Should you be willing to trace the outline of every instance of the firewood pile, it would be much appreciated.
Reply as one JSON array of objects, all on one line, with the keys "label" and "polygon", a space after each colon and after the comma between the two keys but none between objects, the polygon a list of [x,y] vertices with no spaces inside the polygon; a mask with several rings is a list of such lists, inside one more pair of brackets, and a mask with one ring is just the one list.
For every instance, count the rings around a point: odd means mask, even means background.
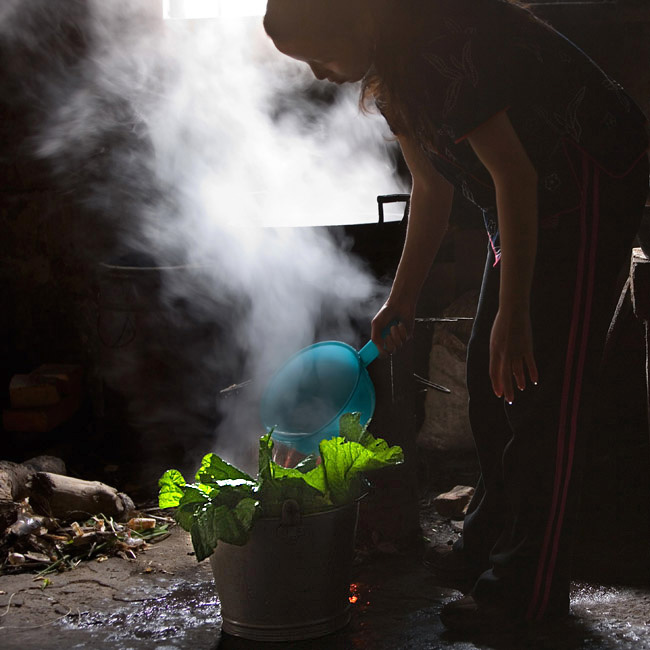
[{"label": "firewood pile", "polygon": [[167,538],[173,519],[148,512],[138,512],[129,496],[99,481],[87,481],[67,476],[63,460],[48,456],[41,456],[19,464],[0,460],[0,574],[23,571],[37,571],[40,577],[50,573],[72,569],[84,560],[104,561],[113,555],[128,559],[145,550],[150,544]]}]

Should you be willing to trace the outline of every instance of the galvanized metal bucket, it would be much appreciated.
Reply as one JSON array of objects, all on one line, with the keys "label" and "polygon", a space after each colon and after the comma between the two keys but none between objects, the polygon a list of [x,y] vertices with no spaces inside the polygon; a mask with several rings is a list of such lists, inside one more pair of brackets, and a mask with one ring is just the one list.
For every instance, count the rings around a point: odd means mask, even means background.
[{"label": "galvanized metal bucket", "polygon": [[210,560],[222,609],[223,629],[226,633],[256,641],[294,641],[324,636],[345,626],[350,620],[350,584],[359,502],[316,514],[301,516],[295,502],[288,501],[284,504],[282,517],[260,519],[255,523],[249,542],[243,546],[219,543]]}]

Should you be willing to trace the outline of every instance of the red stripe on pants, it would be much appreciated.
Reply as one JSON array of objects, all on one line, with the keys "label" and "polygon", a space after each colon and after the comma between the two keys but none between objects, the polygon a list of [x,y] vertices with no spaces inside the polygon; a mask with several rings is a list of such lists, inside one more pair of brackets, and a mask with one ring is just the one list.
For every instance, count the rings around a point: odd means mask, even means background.
[{"label": "red stripe on pants", "polygon": [[[583,374],[586,357],[594,289],[599,220],[599,182],[598,169],[593,166],[593,194],[591,231],[588,231],[588,193],[590,161],[584,153],[582,159],[583,179],[581,195],[581,240],[574,298],[574,305],[565,365],[556,457],[556,466],[553,498],[538,567],[533,593],[527,614],[528,619],[541,619],[547,609],[555,568],[573,467]],[[568,449],[566,439],[567,425],[569,429]],[[583,326],[578,341],[578,333],[580,322]]]}]

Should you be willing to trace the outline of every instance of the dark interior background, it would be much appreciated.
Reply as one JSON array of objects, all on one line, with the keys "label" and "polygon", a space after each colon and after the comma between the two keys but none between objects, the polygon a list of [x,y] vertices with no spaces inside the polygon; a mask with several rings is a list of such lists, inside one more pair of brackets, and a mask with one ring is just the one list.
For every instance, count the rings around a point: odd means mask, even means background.
[{"label": "dark interior background", "polygon": [[[123,258],[118,242],[121,228],[128,228],[129,203],[134,194],[160,191],[153,183],[124,188],[101,206],[87,202],[88,190],[101,182],[115,148],[147,148],[147,137],[132,109],[115,98],[106,98],[117,127],[99,134],[92,148],[62,174],[34,156],[34,132],[46,115],[45,80],[74,68],[93,46],[85,28],[88,11],[83,0],[54,3],[57,19],[55,24],[46,16],[34,25],[39,38],[20,52],[0,39],[0,343],[0,399],[6,404],[9,379],[47,362],[79,363],[85,368],[87,395],[83,408],[72,421],[45,435],[16,434],[0,430],[1,458],[18,461],[47,451],[64,457],[75,475],[106,480],[123,489],[139,490],[134,468],[154,456],[162,469],[171,461],[194,463],[177,430],[166,436],[134,428],[127,420],[125,403],[103,385],[98,366],[128,351],[128,331],[112,342],[102,338],[102,327],[117,314],[106,297],[120,280],[100,263],[141,264]],[[602,538],[602,525],[613,531],[618,545],[635,549],[632,562],[643,572],[648,566],[650,476],[643,339],[640,322],[628,317],[605,367],[592,456],[586,478],[584,537],[606,550],[612,537]],[[650,6],[646,0],[601,0],[573,2],[532,2],[537,12],[582,47],[650,113]],[[479,287],[486,245],[479,214],[459,200],[455,205],[452,226],[433,269],[420,308],[420,317],[435,317],[464,292]],[[156,379],[138,377],[152,383],[153,400],[187,399],[177,380],[194,372],[167,361],[180,358],[191,332],[192,344],[218,355],[224,333],[217,324],[162,322],[153,305],[142,305],[137,324],[146,331],[165,331],[158,348],[149,351]],[[351,251],[365,259],[378,278],[390,279],[399,258],[405,222],[340,227],[337,235],[352,242]],[[194,451],[201,440],[210,445],[218,416],[215,406],[218,395],[208,393],[191,419]],[[423,326],[417,331],[413,359],[413,369],[426,376],[432,327]],[[142,3],[142,16],[155,29],[162,29],[159,2]],[[244,379],[231,364],[212,384],[222,388]],[[413,406],[421,417],[422,403],[416,398]],[[399,173],[406,174],[403,162],[398,161]],[[110,221],[100,211],[112,212]],[[151,275],[144,283],[158,281]]]}]

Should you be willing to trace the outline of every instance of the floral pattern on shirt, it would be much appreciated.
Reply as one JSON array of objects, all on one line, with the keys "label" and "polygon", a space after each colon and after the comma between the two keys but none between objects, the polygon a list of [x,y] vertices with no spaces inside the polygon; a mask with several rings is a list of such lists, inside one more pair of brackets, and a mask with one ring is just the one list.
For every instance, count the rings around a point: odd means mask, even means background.
[{"label": "floral pattern on shirt", "polygon": [[623,174],[648,146],[644,126],[645,118],[619,84],[611,79],[576,46],[526,9],[502,0],[432,0],[435,8],[430,34],[421,48],[420,57],[428,69],[429,96],[437,98],[429,108],[438,126],[436,150],[427,152],[436,168],[484,213],[487,228],[494,246],[498,251],[498,235],[495,192],[491,178],[465,137],[498,112],[507,110],[509,118],[538,173],[539,182],[538,193],[541,227],[556,227],[558,219],[552,218],[579,203],[579,192],[566,150],[568,142],[589,153],[605,170],[615,174]]},{"label": "floral pattern on shirt", "polygon": [[443,77],[449,81],[446,88],[442,113],[443,117],[447,117],[454,109],[458,101],[460,91],[464,83],[469,83],[476,87],[478,82],[478,73],[472,59],[471,44],[471,39],[465,42],[458,58],[452,52],[446,60],[443,56],[431,53],[424,57],[439,73]]}]

